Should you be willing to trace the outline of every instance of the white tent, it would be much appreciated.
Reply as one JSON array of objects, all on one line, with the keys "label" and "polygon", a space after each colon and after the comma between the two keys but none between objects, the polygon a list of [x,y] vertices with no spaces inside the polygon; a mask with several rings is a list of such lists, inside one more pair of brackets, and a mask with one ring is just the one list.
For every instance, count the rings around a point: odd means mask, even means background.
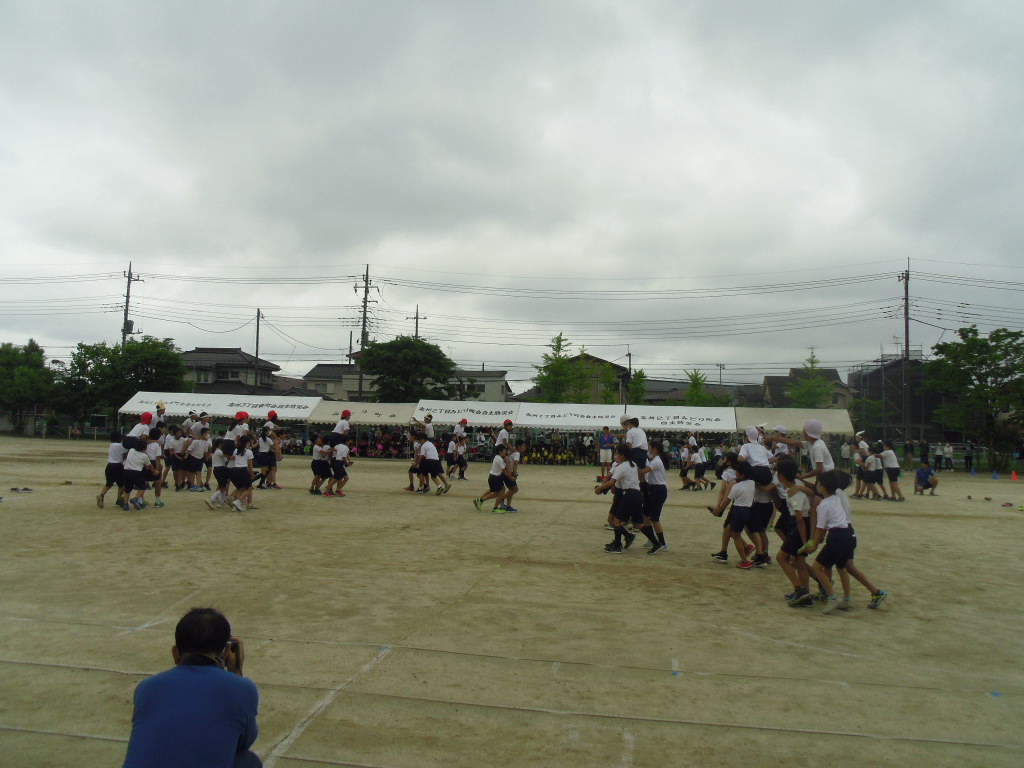
[{"label": "white tent", "polygon": [[166,418],[185,418],[190,411],[206,412],[214,419],[232,418],[238,411],[246,411],[255,420],[265,420],[270,410],[277,411],[279,421],[297,421],[306,422],[316,406],[322,401],[319,397],[285,397],[218,394],[151,392],[139,391],[119,409],[119,413],[135,415],[145,412],[156,412],[156,403],[161,401],[166,405]]},{"label": "white tent", "polygon": [[735,432],[737,421],[734,408],[730,407],[649,406],[631,405],[626,408],[628,414],[638,419],[643,430],[667,431]]},{"label": "white tent", "polygon": [[468,420],[470,427],[500,425],[506,419],[512,419],[515,423],[521,405],[516,402],[439,401],[435,400],[421,400],[415,406],[414,415],[417,420],[422,421],[425,415],[432,414],[434,425],[454,425],[464,418]]},{"label": "white tent", "polygon": [[618,431],[624,407],[620,405],[521,403],[517,417],[513,417],[514,424],[518,427],[554,428],[587,431],[597,431],[606,425]]},{"label": "white tent", "polygon": [[758,426],[763,424],[768,431],[777,426],[783,426],[789,434],[801,434],[805,420],[816,419],[822,423],[825,434],[841,434],[852,435],[854,430],[846,409],[802,409],[780,408],[735,408],[736,421],[740,430],[750,425]]},{"label": "white tent", "polygon": [[343,410],[351,410],[350,424],[358,431],[360,425],[410,425],[415,405],[411,403],[377,403],[333,401],[323,400],[314,410],[309,419],[310,424],[336,424]]}]

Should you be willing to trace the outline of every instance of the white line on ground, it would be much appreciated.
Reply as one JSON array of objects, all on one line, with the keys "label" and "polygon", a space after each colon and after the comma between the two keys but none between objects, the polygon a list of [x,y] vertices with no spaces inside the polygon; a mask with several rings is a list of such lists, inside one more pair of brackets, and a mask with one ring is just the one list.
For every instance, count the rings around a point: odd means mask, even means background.
[{"label": "white line on ground", "polygon": [[316,717],[333,702],[337,695],[357,678],[374,667],[390,654],[392,649],[389,645],[381,648],[375,656],[347,679],[326,693],[306,714],[292,729],[287,736],[276,744],[264,761],[265,768],[272,768],[283,755],[304,732]]},{"label": "white line on ground", "polygon": [[197,589],[163,609],[158,615],[146,622],[138,626],[126,630],[120,633],[121,635],[142,630],[148,629],[167,621],[167,613],[171,610],[197,596],[203,590]]},{"label": "white line on ground", "polygon": [[634,762],[635,742],[635,736],[630,730],[626,729],[623,733],[623,751],[620,763],[621,768],[631,768]]},{"label": "white line on ground", "polygon": [[552,663],[551,667],[553,675],[558,676],[561,664],[561,663],[556,661]]}]

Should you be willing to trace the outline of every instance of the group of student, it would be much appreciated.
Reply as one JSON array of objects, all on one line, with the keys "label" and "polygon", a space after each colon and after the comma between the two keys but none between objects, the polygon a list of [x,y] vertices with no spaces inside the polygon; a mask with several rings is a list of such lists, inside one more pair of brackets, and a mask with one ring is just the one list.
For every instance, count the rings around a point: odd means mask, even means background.
[{"label": "group of student", "polygon": [[[241,512],[252,506],[253,485],[257,480],[259,488],[281,490],[276,480],[281,445],[275,411],[270,411],[258,435],[250,434],[249,413],[238,411],[223,436],[212,439],[208,414],[194,411],[179,425],[168,425],[165,419],[165,405],[158,401],[155,412],[142,412],[138,423],[124,436],[117,430],[111,433],[103,487],[96,497],[97,507],[104,508],[106,493],[117,489],[116,504],[125,511],[147,507],[146,494],[152,487],[155,507],[164,507],[163,490],[173,485],[176,492],[214,492],[204,501],[212,509],[226,507]],[[216,484],[215,491],[211,485],[211,478]]]},{"label": "group of student", "polygon": [[[722,474],[723,485],[717,505],[707,507],[710,514],[724,519],[720,548],[710,556],[719,563],[728,563],[728,544],[732,543],[739,559],[736,567],[744,570],[770,565],[768,531],[772,529],[782,542],[775,556],[793,589],[783,596],[791,607],[804,607],[822,599],[825,613],[852,608],[851,576],[870,592],[869,608],[877,608],[888,594],[875,586],[853,561],[857,544],[849,498],[845,492],[853,480],[847,472],[837,470],[822,436],[822,423],[812,419],[804,424],[801,439],[790,438],[780,426],[769,436],[753,425],[745,429],[745,441],[738,452],[726,455],[727,468]],[[804,472],[789,452],[793,447],[806,449],[809,468]],[[838,571],[842,594],[841,600],[832,580],[832,569]],[[822,547],[812,564],[807,557]],[[772,526],[776,509],[780,515]],[[817,585],[816,593],[812,591],[812,583]]]}]

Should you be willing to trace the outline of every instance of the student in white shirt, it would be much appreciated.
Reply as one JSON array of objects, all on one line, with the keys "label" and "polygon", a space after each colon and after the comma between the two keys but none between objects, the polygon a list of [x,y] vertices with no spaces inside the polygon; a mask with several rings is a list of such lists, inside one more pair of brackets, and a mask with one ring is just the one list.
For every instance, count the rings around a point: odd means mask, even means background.
[{"label": "student in white shirt", "polygon": [[209,438],[209,429],[201,426],[199,436],[194,436],[187,440],[183,448],[184,460],[183,465],[185,476],[183,487],[188,487],[190,492],[201,492],[205,490],[202,480],[203,469],[210,457],[212,444]]},{"label": "student in white shirt", "polygon": [[738,462],[747,464],[749,471],[745,474],[758,485],[767,487],[771,485],[770,455],[760,442],[761,434],[757,426],[748,426],[745,430],[746,441],[741,447],[738,454]]},{"label": "student in white shirt", "polygon": [[334,446],[333,457],[330,462],[331,477],[328,481],[326,489],[322,495],[328,497],[343,497],[347,495],[342,490],[349,480],[347,469],[353,463],[350,457],[355,438],[350,437]]},{"label": "student in white shirt", "polygon": [[235,489],[230,495],[230,506],[239,512],[243,512],[251,505],[253,489],[252,485],[254,452],[249,448],[251,441],[250,435],[242,435],[237,441],[233,457],[229,461],[230,479]]},{"label": "student in white shirt", "polygon": [[648,554],[653,555],[668,549],[661,521],[661,516],[668,494],[666,475],[666,468],[662,458],[664,447],[655,441],[650,443],[648,447],[648,460],[646,466],[638,472],[641,478],[645,478],[648,485],[648,494],[644,504],[645,527],[648,523],[653,529],[656,539],[644,546],[649,547]]},{"label": "student in white shirt", "polygon": [[256,441],[256,450],[254,466],[260,470],[258,484],[258,489],[269,488],[278,490],[282,489],[276,483],[277,453],[276,435],[271,427],[263,426]]},{"label": "student in white shirt", "polygon": [[477,510],[482,511],[484,502],[493,499],[495,504],[491,511],[499,514],[504,512],[499,506],[507,495],[507,489],[504,482],[508,470],[504,460],[508,450],[506,444],[497,444],[495,448],[495,453],[488,477],[488,491],[481,496],[473,500],[474,505]]},{"label": "student in white shirt", "polygon": [[148,472],[149,480],[153,483],[155,499],[154,507],[161,508],[166,506],[161,497],[163,470],[162,464],[163,458],[163,449],[160,443],[160,439],[163,435],[163,427],[157,426],[150,430],[149,441],[146,446],[146,452],[152,465],[144,471]]},{"label": "student in white shirt", "polygon": [[458,479],[463,480],[467,480],[466,473],[468,466],[466,455],[468,448],[468,435],[462,434],[459,439],[456,450],[456,459],[459,472]]},{"label": "student in white shirt", "polygon": [[227,503],[229,488],[229,469],[227,465],[227,458],[222,450],[223,438],[217,438],[211,442],[210,464],[217,487],[216,491],[205,501],[208,507],[213,510]]},{"label": "student in white shirt", "polygon": [[900,465],[898,456],[896,455],[892,441],[888,440],[882,442],[884,449],[881,454],[882,466],[889,482],[890,492],[890,497],[893,501],[902,502],[905,500],[898,482],[900,475]]},{"label": "student in white shirt", "polygon": [[[721,475],[722,484],[719,490],[719,496],[716,505],[707,507],[708,511],[720,517],[716,511],[719,507],[724,508],[730,505],[729,492],[737,480],[736,469],[738,461],[738,452],[730,451],[725,454],[724,461],[724,468]],[[712,553],[711,558],[717,562],[728,563],[727,549],[732,537],[730,521],[731,513],[731,508],[730,513],[725,515],[723,522],[720,547],[719,551]],[[744,560],[756,550],[752,543],[744,542]]]},{"label": "student in white shirt", "polygon": [[[850,483],[849,475],[843,471],[831,470],[820,475],[817,479],[817,492],[824,498],[818,505],[814,536],[802,549],[807,554],[813,553],[824,539],[825,545],[813,564],[813,572],[827,598],[823,613],[829,614],[838,608],[846,611],[851,606],[848,598],[840,603],[829,578],[828,570],[834,567],[839,570],[845,593],[849,599],[849,576],[856,567],[851,568],[857,541],[850,519],[849,504],[843,491]],[[856,568],[856,577],[871,594],[870,608],[877,608],[887,596],[886,592],[875,587],[863,572]]]},{"label": "student in white shirt", "polygon": [[124,462],[127,452],[122,443],[123,435],[116,430],[111,433],[108,448],[108,460],[104,473],[105,481],[100,493],[96,497],[97,507],[104,508],[104,496],[112,488],[118,488],[117,506],[127,510],[127,503],[126,498],[122,491],[124,466]]},{"label": "student in white shirt", "polygon": [[632,452],[625,442],[616,445],[616,464],[609,479],[595,487],[595,494],[601,494],[613,488],[619,489],[620,493],[617,503],[613,504],[613,527],[616,538],[604,547],[606,553],[619,554],[629,549],[637,535],[626,531],[625,524],[631,521],[634,528],[641,530],[653,546],[661,546],[650,524],[645,524],[643,495],[641,491],[640,469],[631,458]]},{"label": "student in white shirt", "polygon": [[506,472],[503,476],[503,482],[507,490],[507,494],[500,506],[506,512],[516,512],[519,510],[511,505],[511,500],[518,491],[518,470],[522,454],[526,445],[524,440],[517,440],[513,452],[506,451],[505,458]]},{"label": "student in white shirt", "polygon": [[445,475],[436,447],[425,432],[419,432],[414,436],[417,444],[417,466],[423,478],[425,478],[425,483],[418,492],[423,493],[429,493],[430,479],[437,485],[436,495],[440,495],[449,491],[451,486]]},{"label": "student in white shirt", "polygon": [[329,481],[333,475],[330,465],[330,459],[334,450],[328,445],[326,436],[318,434],[311,447],[311,462],[310,467],[313,475],[309,491],[311,495],[322,495],[321,488],[324,482]]},{"label": "student in white shirt", "polygon": [[463,437],[466,433],[466,427],[468,424],[468,419],[462,418],[454,427],[453,432],[454,436],[458,439]]},{"label": "student in white shirt", "polygon": [[509,429],[514,425],[511,419],[504,420],[502,428],[495,439],[495,448],[499,445],[504,445],[507,450],[511,450],[510,436]]},{"label": "student in white shirt", "polygon": [[414,418],[413,421],[417,428],[416,432],[424,432],[428,440],[433,441],[435,433],[433,423],[433,415],[428,413],[424,416],[424,420],[422,422]]},{"label": "student in white shirt", "polygon": [[457,460],[460,435],[453,433],[450,437],[445,453],[446,471],[446,476],[450,479],[458,465]]},{"label": "student in white shirt", "polygon": [[[716,508],[708,507],[709,512],[716,516],[721,517],[730,501],[733,505],[728,518],[729,534],[740,559],[736,567],[747,571],[754,566],[754,562],[748,559],[748,550],[741,533],[753,523],[752,507],[756,488],[752,477],[753,467],[746,462],[737,460],[735,468],[736,479],[729,489],[725,500],[720,502]],[[728,560],[723,551],[712,556],[723,563]]]},{"label": "student in white shirt", "polygon": [[147,448],[150,438],[147,434],[137,437],[125,456],[122,477],[123,488],[126,501],[124,509],[128,509],[128,503],[137,510],[141,510],[145,506],[144,495],[147,488],[147,470],[151,470],[153,465],[147,453]]},{"label": "student in white shirt", "polygon": [[[129,449],[144,437],[148,435],[150,429],[153,422],[153,414],[149,412],[145,412],[140,415],[140,422],[134,426],[129,432],[124,441],[125,448]],[[149,442],[147,440],[142,442]]]},{"label": "student in white shirt", "polygon": [[798,481],[799,467],[791,457],[778,462],[776,467],[778,479],[786,494],[786,501],[793,518],[793,524],[787,534],[775,559],[791,582],[793,590],[784,596],[791,608],[813,604],[813,596],[810,592],[810,571],[802,549],[812,535],[814,524],[811,514],[811,501],[814,496],[814,491]]}]

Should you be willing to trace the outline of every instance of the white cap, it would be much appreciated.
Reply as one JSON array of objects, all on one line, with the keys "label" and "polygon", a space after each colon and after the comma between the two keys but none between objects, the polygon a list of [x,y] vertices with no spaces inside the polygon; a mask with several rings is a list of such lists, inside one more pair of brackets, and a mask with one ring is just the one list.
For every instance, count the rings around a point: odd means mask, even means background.
[{"label": "white cap", "polygon": [[786,430],[784,426],[782,425],[777,425],[772,429],[777,433],[782,434],[786,434]]},{"label": "white cap", "polygon": [[821,422],[815,419],[810,419],[805,422],[804,427],[804,431],[810,438],[818,439],[821,437],[823,430],[823,426]]},{"label": "white cap", "polygon": [[632,419],[631,415],[625,414],[620,418],[620,425],[624,424]]}]

